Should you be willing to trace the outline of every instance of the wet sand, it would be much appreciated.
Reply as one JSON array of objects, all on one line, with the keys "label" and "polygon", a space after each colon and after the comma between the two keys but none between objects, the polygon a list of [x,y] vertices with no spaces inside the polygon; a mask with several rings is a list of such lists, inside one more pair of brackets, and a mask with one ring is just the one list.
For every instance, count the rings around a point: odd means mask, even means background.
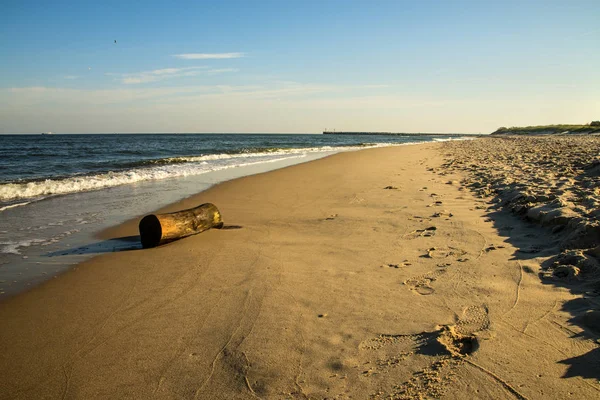
[{"label": "wet sand", "polygon": [[[472,184],[483,174],[470,146],[482,146],[491,151],[488,162],[502,151],[515,153],[514,146],[502,147],[505,139],[480,139],[473,141],[384,148],[345,153],[288,168],[226,182],[163,210],[169,212],[208,202],[218,205],[228,229],[212,230],[154,249],[124,251],[98,256],[34,290],[0,303],[0,398],[196,398],[200,399],[309,398],[595,398],[600,390],[596,303],[591,289],[578,290],[582,283],[567,277],[585,274],[557,275],[554,260],[564,249],[556,245],[571,229],[557,230],[523,220],[523,214],[513,214],[491,189],[483,198]],[[137,236],[136,220],[103,232],[104,240]]]}]

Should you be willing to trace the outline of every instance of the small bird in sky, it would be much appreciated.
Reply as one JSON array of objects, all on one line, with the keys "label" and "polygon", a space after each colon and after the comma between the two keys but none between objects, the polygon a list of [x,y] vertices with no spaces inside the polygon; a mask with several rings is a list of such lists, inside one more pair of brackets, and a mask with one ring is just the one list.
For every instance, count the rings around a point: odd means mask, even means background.
[{"label": "small bird in sky", "polygon": [[117,44],[117,40],[114,40],[114,44]]}]

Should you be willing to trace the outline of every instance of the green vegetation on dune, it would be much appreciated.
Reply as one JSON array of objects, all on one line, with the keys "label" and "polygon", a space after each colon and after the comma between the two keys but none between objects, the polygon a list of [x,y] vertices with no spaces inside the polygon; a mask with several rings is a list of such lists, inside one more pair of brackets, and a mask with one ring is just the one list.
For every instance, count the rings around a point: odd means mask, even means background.
[{"label": "green vegetation on dune", "polygon": [[511,128],[501,127],[491,134],[496,135],[502,134],[511,135],[525,135],[529,134],[533,135],[550,134],[600,134],[600,121],[594,121],[589,124],[583,125],[570,125],[566,124],[552,125],[538,126],[516,127],[509,127]]}]

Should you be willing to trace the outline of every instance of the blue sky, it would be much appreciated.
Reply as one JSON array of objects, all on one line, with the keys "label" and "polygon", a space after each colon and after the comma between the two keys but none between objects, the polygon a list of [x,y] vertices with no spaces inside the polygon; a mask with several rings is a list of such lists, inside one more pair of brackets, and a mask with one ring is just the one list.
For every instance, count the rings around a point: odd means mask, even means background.
[{"label": "blue sky", "polygon": [[600,118],[600,27],[600,1],[590,1],[253,1],[186,2],[58,1],[2,1],[0,11],[0,133],[52,131],[59,132],[319,132],[325,129],[410,132],[489,132],[500,126],[587,122]]}]

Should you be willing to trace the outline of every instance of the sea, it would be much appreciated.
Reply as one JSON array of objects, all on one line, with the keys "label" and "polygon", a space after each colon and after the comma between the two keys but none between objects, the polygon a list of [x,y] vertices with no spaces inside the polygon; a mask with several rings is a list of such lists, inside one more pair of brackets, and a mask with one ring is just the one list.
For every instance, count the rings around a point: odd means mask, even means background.
[{"label": "sea", "polygon": [[161,207],[202,191],[220,182],[313,160],[336,153],[376,147],[406,145],[432,141],[459,139],[464,135],[435,136],[431,135],[401,135],[250,134],[48,134],[44,135],[0,135],[0,301],[57,276],[79,262],[98,254],[142,248],[135,238],[100,240],[94,236],[104,229],[151,212]]}]

